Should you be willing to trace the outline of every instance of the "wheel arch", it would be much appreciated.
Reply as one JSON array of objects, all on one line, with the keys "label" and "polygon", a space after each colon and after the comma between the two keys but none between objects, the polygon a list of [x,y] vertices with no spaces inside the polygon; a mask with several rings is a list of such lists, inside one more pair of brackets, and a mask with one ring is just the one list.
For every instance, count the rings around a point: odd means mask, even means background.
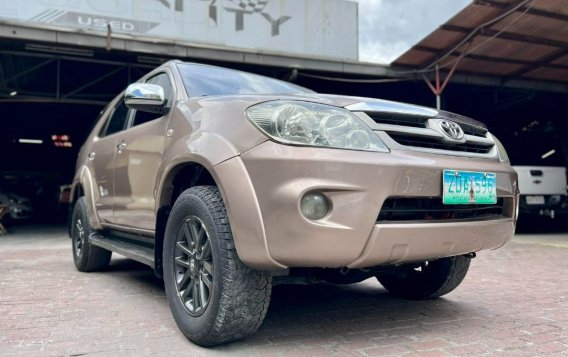
[{"label": "wheel arch", "polygon": [[168,217],[173,205],[181,193],[189,188],[200,185],[209,185],[218,187],[222,194],[222,190],[211,173],[211,166],[201,160],[194,159],[180,162],[168,170],[162,181],[158,190],[157,211],[155,233],[155,247],[154,251],[155,265],[155,273],[161,277],[163,269],[162,259],[164,236]]},{"label": "wheel arch", "polygon": [[155,272],[160,277],[162,273],[162,261],[163,245],[165,229],[170,210],[180,193],[191,187],[201,185],[213,185],[217,187],[223,199],[230,222],[236,249],[240,259],[246,264],[257,269],[268,270],[282,269],[286,267],[272,258],[268,250],[263,221],[255,191],[246,169],[240,157],[236,156],[214,166],[205,161],[197,160],[189,160],[178,163],[169,170],[162,181],[159,191],[155,235]]}]

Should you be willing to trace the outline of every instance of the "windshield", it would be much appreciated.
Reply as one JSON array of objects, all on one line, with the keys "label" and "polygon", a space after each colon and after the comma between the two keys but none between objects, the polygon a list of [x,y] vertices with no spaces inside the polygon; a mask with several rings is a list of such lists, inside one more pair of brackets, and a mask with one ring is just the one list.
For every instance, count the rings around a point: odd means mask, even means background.
[{"label": "windshield", "polygon": [[254,74],[213,66],[194,64],[177,64],[185,87],[190,97],[226,95],[270,94],[284,94],[313,93],[311,90],[286,82]]}]

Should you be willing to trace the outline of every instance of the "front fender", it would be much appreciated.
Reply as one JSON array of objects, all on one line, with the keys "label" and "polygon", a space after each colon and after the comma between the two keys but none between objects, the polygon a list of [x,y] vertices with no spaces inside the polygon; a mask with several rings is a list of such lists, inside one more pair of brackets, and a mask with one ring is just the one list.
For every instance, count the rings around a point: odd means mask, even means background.
[{"label": "front fender", "polygon": [[164,155],[155,188],[154,196],[159,198],[156,202],[156,213],[160,207],[169,205],[171,196],[171,189],[174,177],[181,167],[191,163],[195,163],[205,167],[210,173],[214,166],[222,162],[239,155],[238,150],[226,139],[220,135],[209,132],[202,132],[198,134],[190,137],[180,138],[170,145]]},{"label": "front fender", "polygon": [[245,264],[258,269],[271,270],[287,268],[272,258],[269,253],[264,225],[255,190],[241,158],[237,156],[214,167],[212,173],[222,194],[230,222],[234,240],[238,255]]},{"label": "front fender", "polygon": [[181,168],[189,164],[198,164],[204,167],[212,176],[222,195],[230,222],[237,252],[241,260],[246,264],[252,267],[270,270],[286,268],[271,258],[268,251],[262,218],[252,183],[238,151],[230,142],[220,135],[208,132],[202,132],[195,137],[179,139],[170,146],[165,154],[163,162],[168,164],[161,169],[163,173],[156,187],[158,197],[156,211],[161,207],[170,205],[174,178]]}]

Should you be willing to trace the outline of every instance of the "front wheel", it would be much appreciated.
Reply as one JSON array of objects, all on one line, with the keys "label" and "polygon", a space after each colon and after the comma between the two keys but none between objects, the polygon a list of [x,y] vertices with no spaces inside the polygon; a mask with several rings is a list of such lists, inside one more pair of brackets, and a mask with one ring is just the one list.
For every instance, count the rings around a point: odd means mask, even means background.
[{"label": "front wheel", "polygon": [[210,186],[197,186],[184,191],[175,202],[167,222],[165,236],[163,253],[165,290],[173,316],[179,328],[187,338],[198,345],[211,346],[240,339],[252,334],[259,328],[266,314],[271,294],[271,276],[263,272],[252,269],[243,264],[237,254],[223,200],[217,188]]},{"label": "front wheel", "polygon": [[471,258],[463,256],[454,256],[424,263],[410,267],[402,267],[395,270],[383,273],[377,276],[378,281],[393,295],[407,299],[417,300],[434,299],[446,294],[457,288],[466,276],[470,263]]}]

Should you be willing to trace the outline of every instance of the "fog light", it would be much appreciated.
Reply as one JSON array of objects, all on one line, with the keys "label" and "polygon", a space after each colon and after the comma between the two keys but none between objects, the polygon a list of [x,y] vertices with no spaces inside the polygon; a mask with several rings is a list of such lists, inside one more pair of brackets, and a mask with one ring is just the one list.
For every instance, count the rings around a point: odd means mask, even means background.
[{"label": "fog light", "polygon": [[321,219],[327,215],[329,211],[329,201],[323,194],[319,193],[308,193],[302,197],[300,204],[301,211],[304,216],[308,219],[313,220],[317,220]]}]

